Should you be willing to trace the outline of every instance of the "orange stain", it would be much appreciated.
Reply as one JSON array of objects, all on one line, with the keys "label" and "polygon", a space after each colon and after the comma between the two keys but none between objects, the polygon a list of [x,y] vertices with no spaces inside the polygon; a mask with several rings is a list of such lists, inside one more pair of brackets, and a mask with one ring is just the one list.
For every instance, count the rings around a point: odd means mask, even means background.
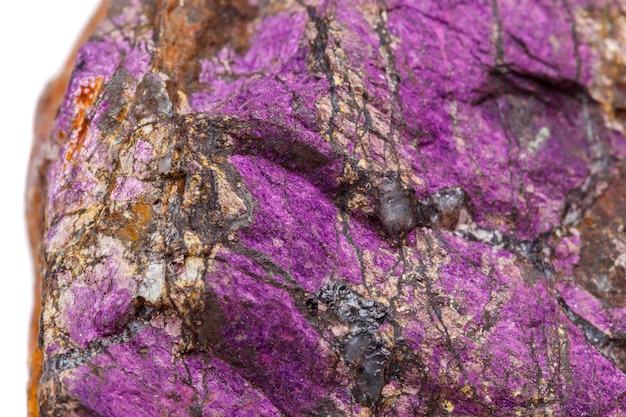
[{"label": "orange stain", "polygon": [[31,378],[28,385],[28,416],[34,416],[38,415],[38,410],[39,406],[38,401],[38,389],[39,381],[42,375],[43,353],[39,348],[35,348],[32,353],[31,357],[29,359],[29,363],[31,371]]},{"label": "orange stain", "polygon": [[142,203],[137,203],[132,205],[129,213],[131,218],[128,218],[120,215],[113,221],[118,225],[117,236],[123,240],[132,243],[137,241],[144,236],[146,227],[152,217],[152,208],[150,204]]},{"label": "orange stain", "polygon": [[87,117],[87,113],[96,100],[104,85],[104,80],[101,76],[93,80],[89,80],[87,84],[81,84],[79,93],[75,100],[75,107],[77,111],[76,116],[73,121],[71,128],[71,132],[75,132],[75,138],[71,143],[65,155],[64,169],[74,156],[83,146],[87,132],[91,124],[91,120]]}]

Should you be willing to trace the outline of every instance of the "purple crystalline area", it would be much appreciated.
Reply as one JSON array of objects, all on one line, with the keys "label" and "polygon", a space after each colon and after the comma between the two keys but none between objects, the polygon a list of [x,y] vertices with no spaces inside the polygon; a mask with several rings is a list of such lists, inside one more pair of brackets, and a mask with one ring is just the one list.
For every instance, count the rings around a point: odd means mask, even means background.
[{"label": "purple crystalline area", "polygon": [[625,121],[617,76],[626,73],[626,10],[614,1],[418,1],[224,2],[112,0],[108,15],[82,48],[48,145],[35,160],[46,168],[44,263],[40,347],[45,353],[39,392],[40,415],[87,416],[547,416],[626,416],[626,215]]}]

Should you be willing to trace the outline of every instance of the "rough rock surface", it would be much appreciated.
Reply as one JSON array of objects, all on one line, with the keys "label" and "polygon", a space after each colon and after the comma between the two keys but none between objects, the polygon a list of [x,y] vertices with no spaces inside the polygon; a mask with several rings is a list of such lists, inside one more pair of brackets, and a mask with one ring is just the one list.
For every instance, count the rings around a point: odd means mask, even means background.
[{"label": "rough rock surface", "polygon": [[626,5],[619,0],[419,0],[266,1],[222,0],[111,0],[88,41],[81,45],[62,103],[48,105],[48,112],[58,112],[53,126],[40,128],[32,158],[29,196],[32,246],[42,254],[42,295],[38,347],[32,355],[39,407],[31,407],[31,415],[54,416],[610,416],[626,416],[626,118]]}]

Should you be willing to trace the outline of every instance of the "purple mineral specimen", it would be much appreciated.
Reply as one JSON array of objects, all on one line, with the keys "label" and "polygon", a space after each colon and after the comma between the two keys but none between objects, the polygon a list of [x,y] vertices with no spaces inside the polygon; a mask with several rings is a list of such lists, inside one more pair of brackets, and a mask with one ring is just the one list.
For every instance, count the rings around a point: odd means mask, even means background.
[{"label": "purple mineral specimen", "polygon": [[626,117],[626,7],[617,0],[329,1],[111,0],[107,15],[81,49],[54,127],[32,160],[46,191],[42,213],[44,266],[40,340],[44,369],[39,385],[39,413],[43,416],[387,416],[626,416]]}]

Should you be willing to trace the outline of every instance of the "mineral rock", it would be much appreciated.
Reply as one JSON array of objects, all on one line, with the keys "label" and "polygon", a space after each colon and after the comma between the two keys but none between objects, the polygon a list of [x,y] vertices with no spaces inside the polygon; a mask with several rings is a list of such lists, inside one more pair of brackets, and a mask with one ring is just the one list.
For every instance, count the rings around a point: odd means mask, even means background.
[{"label": "mineral rock", "polygon": [[39,344],[33,353],[30,416],[530,416],[626,416],[626,72],[626,7],[619,1],[598,0],[338,1],[113,0],[106,2],[77,53],[72,73],[54,85],[66,94],[57,102],[53,90],[43,102],[31,163],[28,198],[32,244],[41,272],[41,310],[35,310]]}]

